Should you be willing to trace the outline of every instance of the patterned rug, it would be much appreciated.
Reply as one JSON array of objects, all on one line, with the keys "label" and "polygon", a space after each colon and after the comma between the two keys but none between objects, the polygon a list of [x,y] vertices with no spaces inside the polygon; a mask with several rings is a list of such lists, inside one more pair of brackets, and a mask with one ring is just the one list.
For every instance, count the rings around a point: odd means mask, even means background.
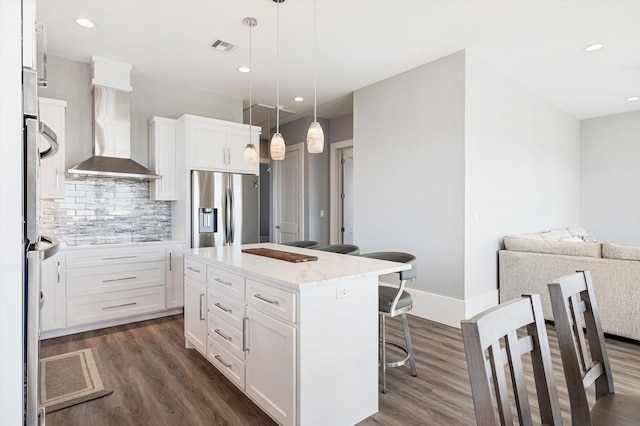
[{"label": "patterned rug", "polygon": [[39,407],[45,407],[45,412],[52,412],[107,395],[113,392],[107,381],[103,366],[96,350],[89,348],[46,358],[40,359],[40,374]]}]

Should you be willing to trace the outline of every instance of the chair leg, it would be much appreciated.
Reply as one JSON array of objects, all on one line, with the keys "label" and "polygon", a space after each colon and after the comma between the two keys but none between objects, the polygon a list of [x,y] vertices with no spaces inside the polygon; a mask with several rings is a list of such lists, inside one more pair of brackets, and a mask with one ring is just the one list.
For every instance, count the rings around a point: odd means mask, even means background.
[{"label": "chair leg", "polygon": [[407,317],[405,313],[401,314],[403,326],[404,333],[405,337],[406,347],[409,354],[409,358],[411,371],[411,375],[416,378],[417,372],[415,362],[415,358],[412,344],[409,329],[408,321]]},{"label": "chair leg", "polygon": [[381,358],[382,380],[382,393],[387,393],[386,384],[386,370],[387,366],[386,361],[386,339],[385,320],[385,316],[380,314],[380,331],[381,339],[380,346]]}]

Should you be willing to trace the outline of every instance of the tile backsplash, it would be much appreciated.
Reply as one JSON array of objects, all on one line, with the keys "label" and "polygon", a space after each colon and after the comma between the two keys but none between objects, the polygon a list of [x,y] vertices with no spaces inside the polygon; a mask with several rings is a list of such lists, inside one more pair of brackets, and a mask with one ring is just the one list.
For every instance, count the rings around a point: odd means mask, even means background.
[{"label": "tile backsplash", "polygon": [[44,235],[51,235],[60,239],[69,245],[123,243],[171,238],[171,204],[166,201],[154,201],[149,199],[149,181],[140,179],[104,177],[100,176],[85,176],[66,174],[65,199],[41,200],[40,233]]}]

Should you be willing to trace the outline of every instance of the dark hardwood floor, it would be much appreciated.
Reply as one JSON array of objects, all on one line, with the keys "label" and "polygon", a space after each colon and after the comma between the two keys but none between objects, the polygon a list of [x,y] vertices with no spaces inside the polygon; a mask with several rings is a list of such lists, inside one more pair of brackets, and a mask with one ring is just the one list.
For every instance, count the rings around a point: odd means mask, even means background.
[{"label": "dark hardwood floor", "polygon": [[[97,348],[114,391],[111,395],[48,414],[46,418],[48,426],[106,425],[274,425],[273,421],[245,396],[196,351],[184,348],[183,321],[181,315],[51,339],[42,342],[41,356],[45,357],[89,347]],[[408,366],[387,370],[388,394],[380,394],[379,412],[363,421],[360,425],[472,425],[475,420],[460,330],[416,317],[410,316],[410,326],[417,359],[418,378],[410,377]],[[617,392],[640,394],[640,345],[608,339],[607,343]],[[549,336],[558,388],[565,424],[570,424],[569,404],[554,330],[549,326]],[[388,334],[401,342],[400,321],[388,321]]]}]

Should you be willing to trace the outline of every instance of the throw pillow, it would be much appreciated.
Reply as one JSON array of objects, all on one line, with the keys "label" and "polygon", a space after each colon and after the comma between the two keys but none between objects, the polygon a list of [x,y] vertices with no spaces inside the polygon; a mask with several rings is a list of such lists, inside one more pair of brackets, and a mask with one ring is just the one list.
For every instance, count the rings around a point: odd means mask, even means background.
[{"label": "throw pillow", "polygon": [[580,235],[579,237],[582,241],[587,242],[596,242],[595,238],[593,236],[589,235]]}]

